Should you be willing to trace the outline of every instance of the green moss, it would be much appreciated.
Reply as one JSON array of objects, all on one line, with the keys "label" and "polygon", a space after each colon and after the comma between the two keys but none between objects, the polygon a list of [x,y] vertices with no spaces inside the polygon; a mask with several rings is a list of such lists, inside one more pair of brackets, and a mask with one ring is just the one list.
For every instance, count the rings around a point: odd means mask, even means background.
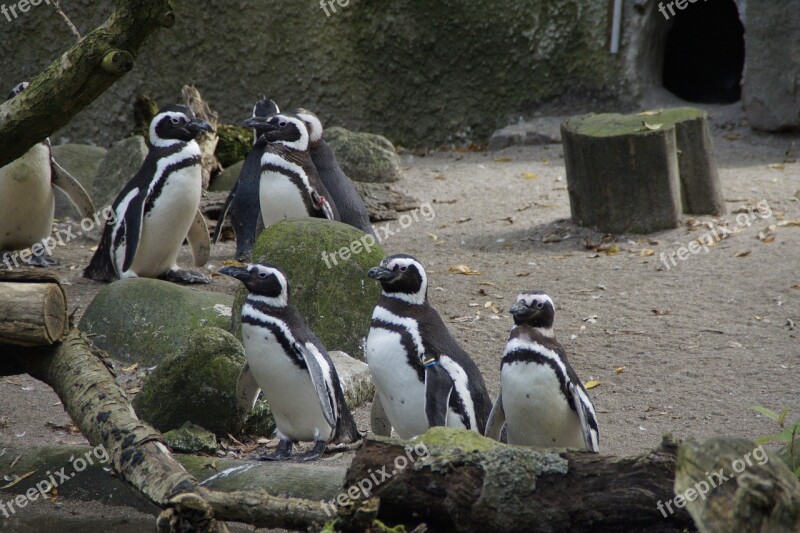
[{"label": "green moss", "polygon": [[644,134],[653,131],[661,131],[673,127],[676,123],[705,116],[705,112],[699,109],[687,107],[682,107],[656,111],[657,114],[638,114],[624,115],[615,113],[599,114],[588,114],[569,119],[567,123],[569,128],[583,135],[597,137],[608,137],[626,135],[635,133]]},{"label": "green moss", "polygon": [[231,166],[240,161],[244,160],[250,151],[253,144],[253,133],[251,129],[227,124],[218,124],[216,131],[219,139],[215,152],[215,154],[223,167]]},{"label": "green moss", "polygon": [[[370,326],[372,312],[380,294],[378,284],[367,277],[367,271],[384,257],[384,252],[377,243],[366,250],[364,245],[373,242],[373,238],[346,224],[319,219],[308,218],[283,221],[264,230],[258,239],[253,251],[253,260],[263,260],[278,266],[286,272],[290,287],[290,301],[329,351],[340,350],[363,361],[363,343]],[[244,288],[240,286],[233,304],[234,327],[237,335],[241,338],[240,312],[246,294]],[[360,243],[362,251],[343,260],[340,251],[358,249]]]},{"label": "green moss", "polygon": [[215,452],[218,447],[217,441],[215,435],[198,426],[186,422],[181,428],[169,431],[163,434],[165,440],[172,450],[177,452],[192,453],[202,452],[211,453]]},{"label": "green moss", "polygon": [[436,450],[436,453],[447,453],[448,451],[459,450],[465,452],[484,452],[507,446],[498,441],[485,437],[472,430],[441,427],[433,427],[428,430],[422,435],[418,437],[431,451]]},{"label": "green moss", "polygon": [[351,132],[341,127],[335,127],[325,130],[325,138],[335,153],[337,159],[346,175],[353,180],[361,182],[376,182],[380,183],[397,181],[401,178],[400,161],[392,144],[384,137],[375,134],[356,132]]}]

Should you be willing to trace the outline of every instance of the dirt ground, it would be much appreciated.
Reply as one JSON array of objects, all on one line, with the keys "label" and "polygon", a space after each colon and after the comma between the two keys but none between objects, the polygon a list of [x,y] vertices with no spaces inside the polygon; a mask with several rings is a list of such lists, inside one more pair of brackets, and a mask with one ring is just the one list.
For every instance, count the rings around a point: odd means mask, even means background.
[{"label": "dirt ground", "polygon": [[[800,341],[800,227],[790,222],[800,220],[800,164],[796,163],[798,136],[759,134],[744,125],[739,107],[709,107],[717,159],[729,215],[721,217],[686,217],[681,228],[645,236],[625,235],[609,241],[603,235],[571,225],[562,147],[558,145],[510,148],[499,152],[459,152],[403,153],[404,180],[395,186],[431,206],[435,217],[400,228],[398,221],[384,223],[397,232],[382,243],[388,253],[410,252],[426,266],[430,282],[429,298],[457,338],[480,366],[493,398],[498,390],[499,361],[512,323],[507,311],[518,292],[527,289],[545,290],[557,303],[555,331],[582,381],[599,381],[589,392],[598,412],[601,453],[623,455],[640,452],[658,445],[664,432],[682,439],[732,434],[752,439],[777,432],[776,424],[750,409],[757,404],[777,410],[790,407],[790,421],[800,416]],[[46,386],[27,377],[0,378],[0,447],[86,442],[80,437],[56,428],[69,422],[56,397]],[[83,238],[56,252],[71,305],[79,316],[102,285],[79,277],[96,242]],[[736,233],[668,268],[661,259],[719,225]],[[210,270],[214,271],[233,255],[233,243],[227,242],[213,249]],[[216,276],[206,290],[234,293],[235,281]],[[472,276],[449,271],[460,264],[481,274]],[[367,429],[367,408],[361,408],[356,415],[363,429]],[[184,265],[189,263],[186,249],[182,254]]]}]

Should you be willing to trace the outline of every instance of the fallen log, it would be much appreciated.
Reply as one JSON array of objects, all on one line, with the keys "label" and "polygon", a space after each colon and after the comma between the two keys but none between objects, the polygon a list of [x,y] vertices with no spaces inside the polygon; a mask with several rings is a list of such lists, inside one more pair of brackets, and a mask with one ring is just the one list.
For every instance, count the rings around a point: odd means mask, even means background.
[{"label": "fallen log", "polygon": [[21,270],[0,270],[0,343],[12,344],[22,346],[49,346],[63,338],[67,333],[69,326],[65,293],[56,275],[43,271]]},{"label": "fallen log", "polygon": [[677,445],[669,436],[652,452],[632,457],[618,458],[577,451],[541,450],[504,445],[465,430],[433,428],[416,440],[406,442],[379,437],[367,438],[351,464],[345,482],[356,501],[365,495],[380,498],[378,519],[388,524],[402,524],[409,528],[424,523],[437,531],[565,531],[614,530],[680,531],[693,524],[687,512],[680,509],[666,519],[657,509],[656,501],[672,499]]}]

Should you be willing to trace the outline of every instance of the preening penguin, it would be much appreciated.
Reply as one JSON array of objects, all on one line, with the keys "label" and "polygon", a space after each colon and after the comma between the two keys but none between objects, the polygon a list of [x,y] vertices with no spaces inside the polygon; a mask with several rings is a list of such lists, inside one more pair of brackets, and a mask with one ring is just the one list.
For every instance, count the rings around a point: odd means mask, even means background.
[{"label": "preening penguin", "polygon": [[528,291],[517,296],[516,303],[509,309],[515,323],[504,351],[501,364],[501,389],[487,424],[486,435],[499,440],[504,423],[507,427],[508,444],[548,447],[582,448],[594,452],[598,452],[599,432],[594,408],[586,390],[568,361],[563,348],[553,335],[554,303],[548,295],[540,291]]},{"label": "preening penguin", "polygon": [[340,214],[341,221],[375,237],[374,233],[365,204],[351,181],[342,170],[330,145],[325,141],[322,123],[316,115],[310,111],[301,108],[292,111],[305,123],[309,133],[309,149],[312,160],[322,182],[327,189],[333,202]]},{"label": "preening penguin", "polygon": [[380,282],[384,290],[374,310],[366,345],[366,359],[373,377],[376,390],[390,423],[400,437],[406,439],[422,433],[432,426],[445,426],[471,429],[483,434],[491,404],[483,379],[476,365],[451,335],[438,313],[429,304],[427,298],[427,276],[423,267],[416,259],[408,255],[400,254],[388,257],[368,272],[369,277]]},{"label": "preening penguin", "polygon": [[89,265],[84,271],[84,276],[100,281],[137,277],[162,278],[170,281],[186,283],[208,283],[209,279],[200,273],[178,268],[177,257],[184,239],[188,239],[191,246],[195,265],[202,266],[207,262],[210,250],[210,241],[205,221],[199,209],[202,186],[200,150],[194,138],[204,131],[211,131],[210,125],[195,116],[189,108],[181,105],[164,107],[152,120],[149,133],[151,147],[141,168],[123,188],[112,205],[116,220],[114,224],[105,226],[100,243]]},{"label": "preening penguin", "polygon": [[315,459],[322,455],[329,441],[353,442],[361,438],[351,413],[347,407],[336,370],[325,348],[298,313],[289,303],[289,287],[285,274],[275,266],[260,262],[241,267],[224,267],[218,272],[239,279],[249,291],[242,309],[242,334],[249,370],[272,409],[280,440],[276,453],[258,457],[262,460],[285,460],[290,458],[293,443],[299,441],[314,441],[314,450],[293,459],[302,461]]},{"label": "preening penguin", "polygon": [[261,212],[265,228],[286,218],[301,218],[310,217],[340,220],[336,207],[329,197],[328,191],[320,180],[309,153],[309,134],[304,122],[294,115],[286,114],[279,114],[268,119],[261,117],[252,117],[244,122],[244,126],[266,130],[262,136],[266,143],[261,161],[260,202]]},{"label": "preening penguin", "polygon": [[[77,180],[72,176],[53,159],[49,138],[34,146],[20,158],[0,169],[0,252],[10,252],[29,248],[48,239],[51,235],[54,216],[55,200],[53,187],[57,187],[66,193],[70,200],[77,208],[82,218],[91,218],[95,209],[89,196]],[[46,255],[44,247],[37,247],[42,253],[33,253],[30,260],[22,260],[27,265],[46,267],[57,263]],[[25,81],[16,86],[11,92],[7,99],[14,98],[27,88],[29,84]]]},{"label": "preening penguin", "polygon": [[[266,132],[264,129],[254,128],[254,145],[245,160],[237,180],[228,196],[220,214],[213,237],[212,242],[216,244],[227,213],[230,213],[236,240],[236,260],[245,261],[250,257],[257,235],[257,229],[262,223],[259,194],[261,173],[261,160],[266,142],[266,138],[262,137]],[[265,97],[257,102],[253,109],[251,117],[257,117],[267,119],[279,113],[279,108],[275,102]]]}]

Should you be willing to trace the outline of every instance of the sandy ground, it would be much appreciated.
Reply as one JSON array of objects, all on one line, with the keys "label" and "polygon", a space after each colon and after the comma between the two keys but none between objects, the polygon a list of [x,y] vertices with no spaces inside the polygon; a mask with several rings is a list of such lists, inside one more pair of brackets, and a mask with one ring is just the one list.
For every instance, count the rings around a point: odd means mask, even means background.
[{"label": "sandy ground", "polygon": [[[681,228],[645,236],[626,235],[603,241],[603,235],[571,225],[562,148],[558,145],[510,148],[496,153],[431,152],[401,154],[405,178],[397,187],[431,205],[433,214],[401,229],[398,221],[385,223],[397,232],[382,243],[388,253],[410,252],[425,264],[430,279],[429,300],[482,370],[492,397],[497,394],[499,361],[512,321],[506,311],[522,289],[544,289],[557,303],[555,331],[582,381],[600,381],[590,392],[598,413],[602,453],[631,454],[653,448],[668,431],[680,439],[730,435],[757,438],[777,431],[776,424],[751,410],[751,405],[790,409],[789,420],[798,418],[800,341],[800,227],[784,223],[800,218],[800,164],[794,162],[796,137],[754,133],[741,121],[739,107],[709,107],[718,163],[729,214],[720,218],[687,216]],[[27,377],[0,378],[0,447],[84,442],[82,437],[57,428],[69,422],[55,395],[46,386]],[[56,252],[71,305],[81,314],[101,286],[79,277],[95,241],[83,238]],[[719,225],[737,233],[667,269],[660,259]],[[113,517],[120,511],[81,505],[70,511],[86,518]],[[211,269],[232,256],[233,244],[227,241],[213,250]],[[207,290],[234,292],[234,281],[217,276]],[[37,513],[46,518],[64,512],[47,503]],[[456,265],[465,265],[481,275],[450,273]],[[367,408],[356,413],[361,426],[367,428]],[[595,250],[615,243],[618,253]],[[144,520],[143,515],[129,513],[124,520]]]}]

